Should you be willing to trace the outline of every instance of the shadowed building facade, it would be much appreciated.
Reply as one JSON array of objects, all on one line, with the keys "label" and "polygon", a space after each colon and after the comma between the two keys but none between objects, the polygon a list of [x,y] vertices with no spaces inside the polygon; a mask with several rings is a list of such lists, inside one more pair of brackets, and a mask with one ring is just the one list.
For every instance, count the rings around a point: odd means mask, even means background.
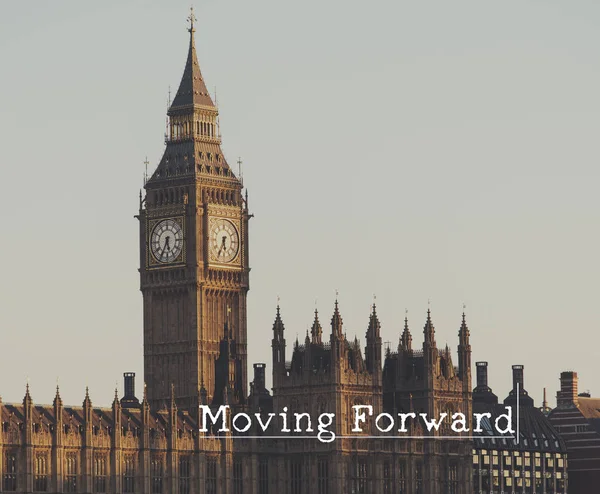
[{"label": "shadowed building facade", "polygon": [[[87,391],[82,406],[63,406],[58,388],[52,405],[34,405],[28,387],[22,404],[0,404],[0,492],[49,492],[179,494],[343,494],[455,494],[472,491],[472,442],[466,437],[444,439],[447,428],[429,434],[418,420],[409,422],[407,436],[436,436],[427,438],[385,438],[368,419],[361,433],[352,431],[353,405],[372,405],[374,416],[385,411],[393,416],[403,412],[426,413],[434,418],[443,412],[463,412],[471,422],[471,350],[465,316],[459,329],[458,366],[454,366],[449,348],[438,348],[430,312],[426,316],[423,347],[414,350],[407,320],[397,348],[383,353],[379,322],[375,305],[368,317],[364,351],[358,339],[348,340],[337,300],[329,329],[325,334],[315,311],[311,333],[288,349],[283,318],[278,306],[273,329],[273,395],[265,388],[265,364],[254,364],[254,379],[248,393],[246,296],[249,288],[248,196],[222,153],[217,108],[207,90],[196,56],[192,13],[188,54],[181,83],[169,109],[165,152],[146,184],[139,207],[140,285],[143,298],[144,386],[141,402],[135,395],[134,374],[125,374],[125,395],[109,408],[94,407]],[[264,433],[255,426],[241,434],[219,432],[215,426],[201,433],[200,404],[213,408],[228,404],[233,413],[306,412],[314,417],[326,411],[337,415],[331,429],[338,438],[329,444],[313,439],[283,438],[274,424]],[[231,414],[225,420],[231,426]]]}]

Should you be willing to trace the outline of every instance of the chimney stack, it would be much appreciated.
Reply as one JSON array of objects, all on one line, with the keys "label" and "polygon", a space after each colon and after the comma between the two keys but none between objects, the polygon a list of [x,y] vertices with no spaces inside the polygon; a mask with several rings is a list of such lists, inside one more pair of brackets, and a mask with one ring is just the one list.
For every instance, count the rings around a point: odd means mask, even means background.
[{"label": "chimney stack", "polygon": [[265,389],[266,384],[265,379],[265,374],[266,364],[262,363],[256,363],[253,365],[254,371],[254,388],[257,393]]},{"label": "chimney stack", "polygon": [[481,361],[476,363],[477,383],[477,387],[488,387],[488,362],[483,362]]},{"label": "chimney stack", "polygon": [[522,365],[512,365],[513,377],[513,390],[516,391],[517,389],[517,384],[520,391],[524,390],[524,370],[523,372],[524,366]]},{"label": "chimney stack", "polygon": [[578,406],[578,376],[576,372],[570,371],[565,371],[560,374],[561,390],[557,394],[557,406],[561,407]]},{"label": "chimney stack", "polygon": [[136,408],[140,406],[140,402],[135,395],[135,373],[131,372],[127,372],[123,374],[124,378],[124,395],[121,401],[121,406],[124,408]]}]

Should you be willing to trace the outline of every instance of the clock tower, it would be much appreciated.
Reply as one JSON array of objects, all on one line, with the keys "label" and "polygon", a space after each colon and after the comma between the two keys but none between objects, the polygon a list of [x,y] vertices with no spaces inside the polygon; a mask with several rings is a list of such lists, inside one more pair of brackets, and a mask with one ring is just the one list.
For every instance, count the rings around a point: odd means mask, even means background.
[{"label": "clock tower", "polygon": [[[169,109],[165,151],[155,170],[145,184],[145,196],[140,203],[140,279],[143,298],[144,374],[150,406],[156,409],[161,408],[168,402],[173,387],[178,406],[191,409],[197,406],[199,400],[218,401],[223,399],[222,392],[227,389],[230,404],[243,404],[247,395],[247,350],[246,295],[249,288],[247,195],[243,197],[241,180],[235,176],[222,152],[217,108],[207,90],[197,59],[194,41],[194,17],[192,12],[189,31],[190,35],[188,56],[181,83]],[[226,368],[221,364],[224,358],[230,361]],[[228,355],[223,356],[224,340]]]}]

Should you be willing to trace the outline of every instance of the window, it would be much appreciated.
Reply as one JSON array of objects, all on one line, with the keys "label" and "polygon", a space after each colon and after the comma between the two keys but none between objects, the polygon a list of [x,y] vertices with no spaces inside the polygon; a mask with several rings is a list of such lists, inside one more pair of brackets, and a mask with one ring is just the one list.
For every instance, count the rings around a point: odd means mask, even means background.
[{"label": "window", "polygon": [[182,456],[179,460],[179,494],[190,494],[191,461],[189,456]]},{"label": "window", "polygon": [[259,461],[259,470],[258,475],[259,493],[264,494],[269,494],[269,477],[268,460],[261,457]]},{"label": "window", "polygon": [[423,468],[422,464],[419,460],[416,464],[415,471],[415,480],[416,494],[423,494]]},{"label": "window", "polygon": [[401,460],[398,465],[398,494],[404,494],[408,493],[407,482],[407,471],[406,462],[403,460]]},{"label": "window", "polygon": [[303,494],[303,484],[302,459],[291,459],[290,467],[291,473],[290,477],[291,483],[291,494]]},{"label": "window", "polygon": [[64,491],[69,493],[73,493],[77,492],[77,453],[68,453],[66,456],[66,463],[64,485],[63,484]]},{"label": "window", "polygon": [[35,490],[39,492],[46,492],[48,489],[48,459],[46,454],[38,454],[35,458],[35,476],[34,478]]},{"label": "window", "polygon": [[161,457],[155,457],[151,459],[151,490],[152,494],[162,494],[163,490],[163,462]]},{"label": "window", "polygon": [[390,463],[389,461],[385,461],[383,465],[383,480],[384,494],[391,494],[393,490],[392,479],[392,473]]},{"label": "window", "polygon": [[217,494],[217,462],[215,458],[208,458],[206,466],[206,494]]},{"label": "window", "polygon": [[11,451],[5,453],[4,460],[4,476],[3,483],[4,491],[13,492],[17,490],[17,456],[15,452],[9,452]]},{"label": "window", "polygon": [[234,494],[243,494],[243,466],[241,460],[234,460],[233,467],[233,490]]},{"label": "window", "polygon": [[459,494],[458,486],[459,482],[458,481],[458,468],[456,464],[450,464],[448,471],[448,494]]},{"label": "window", "polygon": [[106,493],[106,457],[103,455],[96,455],[94,458],[94,493]]},{"label": "window", "polygon": [[123,480],[123,492],[129,494],[134,493],[135,485],[135,456],[129,455],[125,457],[124,461]]},{"label": "window", "polygon": [[317,478],[318,494],[329,494],[328,483],[329,474],[328,469],[328,463],[327,458],[319,458],[317,466]]},{"label": "window", "polygon": [[368,465],[366,459],[361,458],[357,458],[353,460],[352,471],[352,493],[359,494],[368,494]]}]

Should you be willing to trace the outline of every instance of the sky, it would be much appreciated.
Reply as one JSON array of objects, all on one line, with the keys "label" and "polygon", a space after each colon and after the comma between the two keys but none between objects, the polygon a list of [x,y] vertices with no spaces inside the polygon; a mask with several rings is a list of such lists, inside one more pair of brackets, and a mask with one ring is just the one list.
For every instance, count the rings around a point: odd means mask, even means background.
[{"label": "sky", "polygon": [[[464,303],[471,335],[472,361],[489,361],[490,385],[502,400],[511,388],[511,364],[525,364],[525,387],[540,406],[544,386],[553,407],[561,370],[578,371],[581,391],[598,392],[600,332],[599,288],[600,216],[598,133],[600,129],[600,3],[590,0],[422,1],[389,0],[222,1],[195,2],[197,55],[208,87],[218,95],[224,153],[231,164],[241,157],[251,212],[250,237],[251,289],[248,296],[249,362],[265,362],[271,370],[271,331],[279,296],[289,350],[297,335],[302,339],[317,307],[327,332],[337,290],[346,333],[363,339],[375,295],[384,341],[396,346],[407,310],[414,346],[420,346],[427,309],[431,309],[439,347],[448,343],[455,353]],[[35,403],[51,403],[58,380],[65,404],[80,405],[88,385],[94,405],[110,405],[116,383],[122,395],[122,372],[137,372],[139,392],[143,373],[141,294],[139,290],[137,209],[146,155],[151,172],[163,154],[167,92],[178,87],[187,55],[189,2],[127,1],[88,2],[60,0],[0,3],[0,132],[2,147],[0,327],[0,394],[4,402],[21,402],[27,380]]]}]

